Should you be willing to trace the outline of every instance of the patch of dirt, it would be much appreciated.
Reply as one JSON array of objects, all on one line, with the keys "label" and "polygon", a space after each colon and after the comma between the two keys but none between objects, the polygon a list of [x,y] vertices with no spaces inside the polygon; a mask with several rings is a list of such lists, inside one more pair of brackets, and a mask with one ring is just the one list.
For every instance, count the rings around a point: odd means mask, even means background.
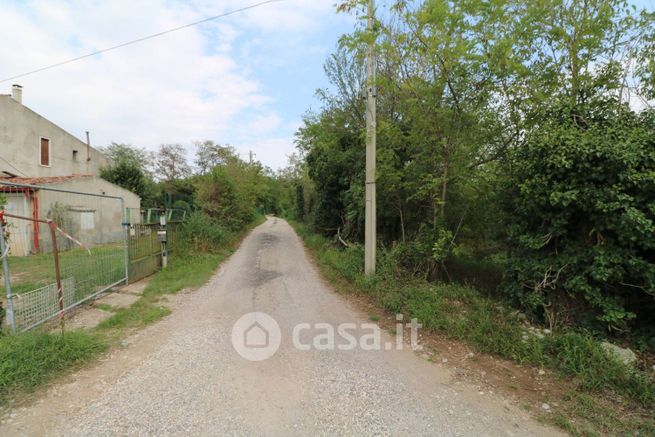
[{"label": "patch of dirt", "polygon": [[142,295],[145,289],[152,279],[154,275],[152,275],[135,282],[127,285],[120,288],[119,291],[123,293],[129,293],[138,295]]},{"label": "patch of dirt", "polygon": [[[89,329],[94,327],[112,315],[111,312],[92,307],[93,306],[87,306],[75,312],[68,317],[65,323],[65,330],[72,330],[84,328],[85,329]],[[51,328],[54,330],[59,330],[59,326]]]},{"label": "patch of dirt", "polygon": [[94,304],[104,304],[109,305],[116,308],[123,308],[128,307],[140,298],[140,296],[123,292],[115,292],[104,295],[98,299],[94,301]]},{"label": "patch of dirt", "polygon": [[[113,289],[113,291],[102,294],[95,299],[89,302],[70,309],[66,313],[65,329],[68,330],[81,329],[79,328],[89,329],[93,328],[112,315],[112,312],[93,306],[96,304],[106,304],[116,308],[121,308],[128,307],[137,300],[151,279],[151,276],[134,283],[118,288]],[[44,324],[45,329],[51,331],[56,331],[60,329],[59,318],[57,316]]]}]

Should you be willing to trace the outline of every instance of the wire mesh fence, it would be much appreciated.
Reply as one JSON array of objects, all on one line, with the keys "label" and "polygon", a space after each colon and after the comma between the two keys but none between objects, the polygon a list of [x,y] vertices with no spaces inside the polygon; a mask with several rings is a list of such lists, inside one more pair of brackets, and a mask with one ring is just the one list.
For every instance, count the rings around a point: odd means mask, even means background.
[{"label": "wire mesh fence", "polygon": [[[127,281],[128,261],[124,200],[120,197],[78,192],[60,188],[56,185],[42,186],[16,184],[0,181],[0,202],[3,206],[5,229],[7,234],[10,293],[2,284],[2,296],[8,296],[5,306],[12,309],[16,330],[26,330],[46,321],[114,286]],[[57,225],[51,230],[52,223]]]}]

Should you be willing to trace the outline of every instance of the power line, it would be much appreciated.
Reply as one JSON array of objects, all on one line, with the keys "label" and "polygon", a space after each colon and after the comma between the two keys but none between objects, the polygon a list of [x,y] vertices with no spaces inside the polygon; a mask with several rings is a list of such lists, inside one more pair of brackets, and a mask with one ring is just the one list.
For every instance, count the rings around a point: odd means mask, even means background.
[{"label": "power line", "polygon": [[1,83],[24,77],[30,75],[57,67],[90,57],[120,48],[148,40],[170,33],[224,17],[231,15],[271,3],[283,1],[284,0],[267,0],[258,3],[207,18],[194,22],[160,32],[143,37],[100,50],[84,55],[53,64],[0,80]]}]

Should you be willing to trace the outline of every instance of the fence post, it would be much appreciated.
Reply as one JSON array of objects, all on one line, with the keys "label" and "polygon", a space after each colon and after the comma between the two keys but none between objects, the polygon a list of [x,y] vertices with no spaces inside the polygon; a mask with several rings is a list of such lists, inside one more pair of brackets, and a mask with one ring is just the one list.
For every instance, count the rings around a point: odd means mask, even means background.
[{"label": "fence post", "polygon": [[60,314],[60,323],[62,335],[64,331],[64,309],[63,290],[62,286],[60,269],[59,260],[59,255],[57,237],[56,232],[58,225],[54,222],[52,220],[48,220],[47,223],[50,229],[52,241],[53,249],[53,257],[54,261],[55,275],[57,291],[57,297],[59,306]]},{"label": "fence post", "polygon": [[16,333],[16,326],[13,305],[13,295],[11,290],[8,261],[8,247],[5,243],[5,238],[4,217],[1,211],[0,214],[0,255],[2,259],[4,280],[6,292],[7,306],[7,323],[12,332]]},{"label": "fence post", "polygon": [[124,202],[124,198],[120,198],[122,215],[122,222],[124,229],[125,242],[124,247],[124,257],[125,279],[125,284],[128,285],[129,283],[129,240],[130,224],[131,220],[128,219],[127,213]]},{"label": "fence post", "polygon": [[162,269],[166,269],[168,261],[167,234],[167,221],[166,212],[160,216],[160,230],[157,232],[159,241],[161,242],[162,265]]}]

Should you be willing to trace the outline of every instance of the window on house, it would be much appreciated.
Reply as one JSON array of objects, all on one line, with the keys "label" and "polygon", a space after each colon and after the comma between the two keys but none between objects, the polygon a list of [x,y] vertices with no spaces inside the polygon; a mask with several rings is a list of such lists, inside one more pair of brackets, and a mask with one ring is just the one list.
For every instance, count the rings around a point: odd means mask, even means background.
[{"label": "window on house", "polygon": [[41,138],[40,151],[40,164],[43,166],[50,166],[50,140],[46,138]]},{"label": "window on house", "polygon": [[78,160],[78,152],[77,150],[73,150],[72,153],[72,158],[74,162],[77,162]]}]

